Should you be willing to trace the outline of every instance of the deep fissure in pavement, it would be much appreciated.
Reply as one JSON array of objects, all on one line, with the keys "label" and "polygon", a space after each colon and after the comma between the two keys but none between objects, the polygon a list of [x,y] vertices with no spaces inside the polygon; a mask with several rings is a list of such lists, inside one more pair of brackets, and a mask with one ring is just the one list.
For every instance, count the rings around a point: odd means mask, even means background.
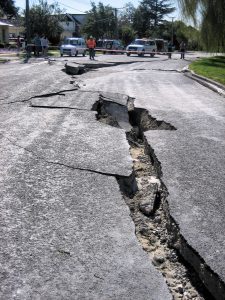
[{"label": "deep fissure in pavement", "polygon": [[[130,152],[133,159],[133,175],[128,179],[117,177],[124,199],[130,209],[130,213],[135,225],[135,232],[138,239],[143,248],[148,254],[152,262],[155,266],[163,275],[172,294],[175,299],[193,299],[197,300],[204,299],[214,299],[208,290],[209,289],[216,299],[223,299],[221,285],[218,276],[213,276],[209,268],[203,264],[201,257],[189,246],[180,233],[179,228],[170,215],[168,202],[167,201],[168,192],[166,187],[161,180],[162,172],[160,163],[144,136],[144,131],[149,130],[177,130],[174,126],[163,121],[160,121],[150,116],[147,110],[140,108],[135,108],[132,99],[127,104],[127,112],[129,116],[129,121],[132,126],[131,130],[126,132],[127,137],[130,147]],[[99,121],[112,126],[121,127],[118,122],[115,114],[110,114],[108,109],[109,103],[101,99],[94,108],[98,111],[96,117]]]}]

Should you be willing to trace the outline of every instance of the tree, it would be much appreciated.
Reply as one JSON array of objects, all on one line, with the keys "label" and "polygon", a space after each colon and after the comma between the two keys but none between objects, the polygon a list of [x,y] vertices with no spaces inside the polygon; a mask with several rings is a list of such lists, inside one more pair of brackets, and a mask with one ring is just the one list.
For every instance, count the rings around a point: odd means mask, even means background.
[{"label": "tree", "polygon": [[186,42],[184,43],[187,43],[189,51],[190,50],[199,50],[202,48],[200,36],[200,31],[197,29],[189,25],[186,25],[184,22],[180,21],[175,21],[173,25],[174,29],[174,43],[177,48],[178,49],[179,49],[179,45],[182,40]]},{"label": "tree", "polygon": [[134,28],[137,32],[139,36],[150,36],[148,35],[154,36],[154,33],[158,30],[160,26],[163,26],[163,21],[165,16],[173,12],[176,9],[173,7],[171,7],[170,1],[166,0],[142,0],[134,15],[134,21],[133,26]]},{"label": "tree", "polygon": [[134,40],[136,33],[133,28],[133,24],[134,16],[136,10],[134,6],[134,5],[130,2],[126,4],[122,10],[119,10],[118,21],[118,27],[119,39],[121,39],[124,45],[128,45],[129,44]]},{"label": "tree", "polygon": [[19,9],[15,7],[15,5],[14,0],[0,0],[0,16],[7,15],[8,18],[12,18],[12,17],[17,15]]},{"label": "tree", "polygon": [[144,6],[140,5],[136,10],[134,16],[133,23],[133,27],[136,32],[139,38],[140,37],[144,37],[147,33],[147,32],[151,25],[150,22],[150,15],[147,11]]},{"label": "tree", "polygon": [[135,38],[136,33],[132,28],[132,27],[128,25],[125,25],[119,28],[119,36],[122,41],[124,45],[127,45],[131,43]]},{"label": "tree", "polygon": [[200,15],[201,17],[200,25],[202,41],[205,45],[206,49],[214,51],[225,51],[225,1],[223,0],[179,0],[183,13],[187,18],[190,18],[196,23]]},{"label": "tree", "polygon": [[59,7],[58,3],[56,2],[52,4],[49,5],[47,1],[43,0],[39,0],[39,2],[37,5],[33,5],[30,9],[30,33],[32,38],[36,33],[40,34],[45,34],[51,42],[58,42],[60,38],[60,34],[61,34],[63,30],[60,25],[59,23],[62,18],[62,12],[63,12]]},{"label": "tree", "polygon": [[94,2],[90,2],[92,7],[88,14],[87,20],[82,29],[83,34],[85,34],[88,36],[92,35],[93,36],[97,39],[102,38],[113,38],[116,34],[116,19],[114,14],[114,10],[110,5],[104,6],[100,1],[97,6]]},{"label": "tree", "polygon": [[118,18],[119,26],[123,26],[124,25],[128,26],[132,25],[134,17],[135,12],[136,10],[134,6],[130,1],[129,3],[125,4],[125,5],[122,11],[120,11]]}]

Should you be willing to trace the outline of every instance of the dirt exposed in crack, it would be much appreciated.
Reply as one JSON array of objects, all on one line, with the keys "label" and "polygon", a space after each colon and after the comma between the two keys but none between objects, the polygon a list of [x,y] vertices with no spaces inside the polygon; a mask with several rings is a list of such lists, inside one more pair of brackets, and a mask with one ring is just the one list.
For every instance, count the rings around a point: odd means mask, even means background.
[{"label": "dirt exposed in crack", "polygon": [[[165,278],[168,286],[174,299],[189,300],[189,299],[200,300],[209,300],[214,299],[209,293],[195,271],[182,257],[176,249],[174,236],[179,234],[179,229],[173,222],[170,216],[168,204],[166,199],[168,195],[167,190],[160,178],[161,176],[161,169],[160,162],[157,161],[153,151],[144,138],[143,132],[147,130],[177,130],[173,125],[156,119],[149,115],[147,110],[140,108],[136,108],[132,106],[128,109],[129,119],[132,129],[127,134],[127,139],[130,145],[130,153],[133,159],[134,179],[137,186],[134,190],[132,180],[130,187],[124,188],[123,183],[118,177],[118,181],[126,203],[129,207],[131,215],[135,225],[135,232],[138,239],[143,248],[148,254],[150,259],[155,266],[162,274]],[[97,119],[100,121],[112,126],[117,126],[115,116],[112,121],[111,117],[104,108],[104,101],[99,102]]]},{"label": "dirt exposed in crack", "polygon": [[168,221],[168,216],[164,209],[163,205],[166,200],[167,192],[160,180],[157,176],[157,172],[148,153],[146,154],[145,146],[144,146],[139,139],[139,147],[130,142],[131,147],[130,152],[134,162],[134,172],[138,187],[138,190],[133,197],[124,196],[126,202],[130,209],[131,216],[135,224],[136,235],[143,248],[148,254],[152,262],[155,266],[163,275],[172,294],[174,299],[180,299],[184,300],[193,299],[197,300],[212,299],[205,290],[205,288],[192,268],[186,264],[176,251],[170,245],[171,236],[167,229]]}]

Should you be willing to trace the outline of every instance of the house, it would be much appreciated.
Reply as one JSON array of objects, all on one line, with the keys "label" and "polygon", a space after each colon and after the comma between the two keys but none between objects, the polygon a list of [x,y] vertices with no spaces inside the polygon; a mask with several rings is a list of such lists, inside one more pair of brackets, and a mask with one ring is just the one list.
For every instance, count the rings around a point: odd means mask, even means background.
[{"label": "house", "polygon": [[14,25],[11,25],[7,23],[0,20],[0,44],[8,44],[9,42],[9,28],[13,26]]},{"label": "house", "polygon": [[85,14],[68,14],[68,13],[62,16],[62,20],[60,23],[60,24],[63,29],[63,33],[62,31],[61,38],[62,40],[67,37],[80,37],[81,33],[81,31],[80,31],[83,24],[85,23],[87,15]]},{"label": "house", "polygon": [[[25,31],[25,29],[23,25],[23,20],[21,19],[14,19],[16,18],[10,19],[10,20],[5,17],[5,18],[0,19],[0,27],[1,29],[1,24],[5,24],[3,25],[2,26],[2,31],[0,28],[0,42],[3,43],[8,43],[10,38],[16,38],[18,35],[23,36]],[[4,29],[3,27],[4,25]]]}]

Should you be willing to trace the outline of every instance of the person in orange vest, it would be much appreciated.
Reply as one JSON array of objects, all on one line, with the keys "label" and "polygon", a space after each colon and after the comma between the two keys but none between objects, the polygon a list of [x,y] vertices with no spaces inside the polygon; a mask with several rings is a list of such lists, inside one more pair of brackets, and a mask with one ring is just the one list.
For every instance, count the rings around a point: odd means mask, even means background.
[{"label": "person in orange vest", "polygon": [[94,60],[95,52],[96,43],[95,40],[91,35],[90,37],[87,41],[86,43],[89,50],[89,58]]}]

